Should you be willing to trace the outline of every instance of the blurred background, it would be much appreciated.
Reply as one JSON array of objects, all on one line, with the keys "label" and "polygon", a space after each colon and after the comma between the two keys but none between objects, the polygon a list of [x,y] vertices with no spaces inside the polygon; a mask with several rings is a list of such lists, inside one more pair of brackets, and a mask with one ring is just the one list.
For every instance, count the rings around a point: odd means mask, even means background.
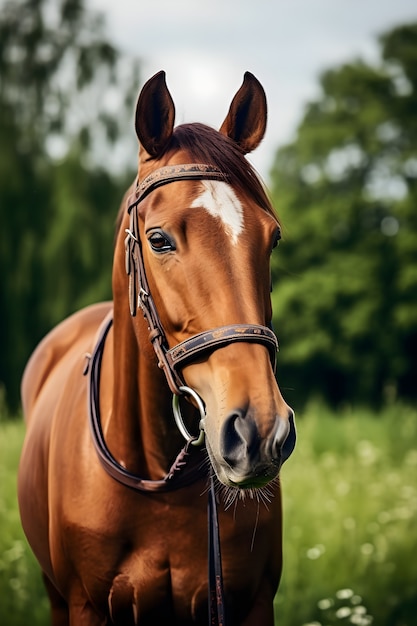
[{"label": "blurred background", "polygon": [[157,0],[146,4],[127,0],[0,0],[0,620],[2,624],[46,623],[47,607],[35,564],[21,533],[15,499],[15,475],[23,433],[18,389],[25,362],[41,337],[68,314],[91,302],[110,298],[114,224],[120,201],[135,172],[137,146],[133,126],[133,108],[141,85],[155,72],[164,68],[177,111],[177,122],[200,121],[219,128],[246,69],[254,73],[265,87],[269,106],[267,137],[250,159],[266,183],[283,225],[283,240],[273,257],[274,326],[280,340],[278,379],[285,398],[299,413],[299,447],[283,473],[286,530],[284,534],[287,563],[276,603],[277,623],[294,626],[342,623],[411,626],[417,612],[417,568],[411,554],[417,549],[417,410],[416,352],[417,348],[417,6],[414,0],[292,0],[213,0],[209,3]]}]

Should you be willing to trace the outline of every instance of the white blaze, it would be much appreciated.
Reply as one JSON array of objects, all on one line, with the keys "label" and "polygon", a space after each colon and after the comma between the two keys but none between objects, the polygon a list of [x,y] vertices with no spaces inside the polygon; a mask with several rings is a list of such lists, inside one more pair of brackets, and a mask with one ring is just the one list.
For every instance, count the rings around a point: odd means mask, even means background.
[{"label": "white blaze", "polygon": [[204,190],[192,203],[192,208],[204,208],[214,217],[220,218],[224,225],[226,233],[230,236],[233,244],[237,244],[238,238],[243,229],[243,208],[241,203],[231,186],[225,182],[221,181],[209,181],[201,181]]}]

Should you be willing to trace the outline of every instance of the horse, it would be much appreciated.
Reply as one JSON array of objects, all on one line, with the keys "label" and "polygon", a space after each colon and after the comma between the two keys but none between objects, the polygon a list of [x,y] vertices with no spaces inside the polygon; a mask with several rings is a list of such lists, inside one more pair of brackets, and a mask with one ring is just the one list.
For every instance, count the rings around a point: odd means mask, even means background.
[{"label": "horse", "polygon": [[[146,82],[138,98],[134,122],[139,145],[138,174],[123,200],[117,219],[112,278],[113,301],[90,305],[64,320],[41,341],[29,360],[22,379],[22,404],[27,425],[18,474],[18,496],[22,526],[41,568],[49,599],[53,626],[217,624],[269,626],[274,623],[273,602],[282,570],[282,542],[279,470],[295,445],[294,413],[281,396],[274,372],[278,342],[272,330],[270,256],[281,235],[281,226],[258,175],[245,157],[260,144],[266,130],[267,106],[263,86],[247,71],[219,131],[198,122],[175,126],[175,107],[162,70]],[[207,518],[207,498],[213,521]],[[211,608],[213,597],[221,611]],[[211,542],[214,562],[209,558]]]}]

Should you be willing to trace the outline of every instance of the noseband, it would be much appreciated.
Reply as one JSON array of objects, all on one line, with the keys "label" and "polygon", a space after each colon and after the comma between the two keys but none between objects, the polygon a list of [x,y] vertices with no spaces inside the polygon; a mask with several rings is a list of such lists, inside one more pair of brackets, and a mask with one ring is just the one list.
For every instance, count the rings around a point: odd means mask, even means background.
[{"label": "noseband", "polygon": [[129,277],[129,299],[131,316],[135,316],[137,308],[141,308],[148,325],[149,337],[158,359],[158,365],[164,372],[169,386],[174,395],[181,395],[187,390],[179,370],[187,364],[233,342],[249,342],[261,344],[267,347],[274,370],[279,342],[272,330],[262,325],[246,324],[228,325],[202,332],[182,342],[170,349],[147,281],[139,232],[137,207],[152,191],[159,187],[173,182],[187,180],[214,180],[226,182],[228,178],[226,173],[213,166],[202,164],[185,164],[164,167],[155,171],[138,184],[134,193],[129,197],[127,210],[130,216],[130,227],[126,231],[125,247],[126,271]]}]

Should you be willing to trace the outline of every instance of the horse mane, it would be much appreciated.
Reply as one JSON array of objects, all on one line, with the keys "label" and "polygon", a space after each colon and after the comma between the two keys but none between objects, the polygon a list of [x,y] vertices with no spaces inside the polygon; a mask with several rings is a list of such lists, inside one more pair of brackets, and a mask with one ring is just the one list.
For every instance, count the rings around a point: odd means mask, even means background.
[{"label": "horse mane", "polygon": [[[259,205],[279,223],[278,218],[261,180],[254,168],[244,156],[235,142],[207,125],[199,123],[189,123],[176,126],[163,155],[167,156],[180,150],[187,152],[191,163],[203,163],[214,166],[227,174],[231,185],[252,196]],[[125,201],[123,201],[116,222],[116,235],[120,227],[125,209]]]}]

